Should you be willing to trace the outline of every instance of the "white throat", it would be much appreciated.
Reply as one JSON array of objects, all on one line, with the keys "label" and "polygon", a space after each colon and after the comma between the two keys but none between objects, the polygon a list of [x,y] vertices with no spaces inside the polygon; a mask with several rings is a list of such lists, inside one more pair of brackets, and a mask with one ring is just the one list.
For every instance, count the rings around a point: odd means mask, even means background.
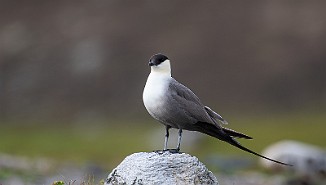
[{"label": "white throat", "polygon": [[171,79],[171,71],[170,62],[171,61],[167,60],[163,62],[160,65],[151,67],[151,72],[148,77],[143,93],[143,101],[146,108],[151,115],[156,118],[155,113],[164,104],[166,96],[168,86]]},{"label": "white throat", "polygon": [[157,66],[152,66],[151,69],[151,73],[158,74],[166,75],[171,76],[171,69],[170,60],[166,60]]}]

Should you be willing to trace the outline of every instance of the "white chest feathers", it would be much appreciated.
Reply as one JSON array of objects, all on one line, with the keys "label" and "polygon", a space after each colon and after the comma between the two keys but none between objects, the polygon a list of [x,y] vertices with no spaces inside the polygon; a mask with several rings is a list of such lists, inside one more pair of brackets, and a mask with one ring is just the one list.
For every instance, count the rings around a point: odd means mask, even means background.
[{"label": "white chest feathers", "polygon": [[143,101],[146,108],[149,113],[154,117],[156,117],[155,114],[160,111],[164,105],[165,99],[167,97],[166,93],[167,93],[169,83],[171,79],[171,76],[158,73],[153,73],[152,71],[148,77],[143,93]]}]

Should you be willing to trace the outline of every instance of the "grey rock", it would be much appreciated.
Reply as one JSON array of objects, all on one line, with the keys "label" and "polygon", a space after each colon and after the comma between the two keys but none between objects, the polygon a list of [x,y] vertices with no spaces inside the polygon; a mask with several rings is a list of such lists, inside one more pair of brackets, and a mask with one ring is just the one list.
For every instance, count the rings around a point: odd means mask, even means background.
[{"label": "grey rock", "polygon": [[280,171],[280,169],[291,171],[298,175],[308,177],[315,179],[319,177],[326,178],[326,151],[322,148],[309,144],[297,141],[285,140],[286,141],[281,141],[274,144],[268,147],[264,150],[262,154],[270,157],[274,159],[282,161],[289,164],[294,165],[291,167],[279,165],[265,160],[261,160],[261,165],[265,168],[271,170]]},{"label": "grey rock", "polygon": [[171,185],[176,184],[185,184],[189,185],[196,184],[218,185],[218,182],[215,176],[206,168],[204,164],[200,162],[197,158],[185,153],[178,153],[176,154],[168,152],[160,152],[162,153],[154,152],[149,153],[143,152],[135,153],[131,155],[126,157],[109,175],[104,185],[112,185],[123,184],[130,185],[153,184],[167,184]]}]

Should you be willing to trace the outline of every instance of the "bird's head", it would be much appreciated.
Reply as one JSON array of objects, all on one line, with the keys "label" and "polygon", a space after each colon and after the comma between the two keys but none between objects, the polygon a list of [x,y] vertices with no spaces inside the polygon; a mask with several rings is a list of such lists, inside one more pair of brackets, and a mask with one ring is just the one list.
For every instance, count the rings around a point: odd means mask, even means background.
[{"label": "bird's head", "polygon": [[148,65],[151,66],[151,70],[152,72],[156,72],[160,73],[167,74],[171,75],[171,70],[170,61],[167,56],[159,53],[154,55],[150,58]]}]

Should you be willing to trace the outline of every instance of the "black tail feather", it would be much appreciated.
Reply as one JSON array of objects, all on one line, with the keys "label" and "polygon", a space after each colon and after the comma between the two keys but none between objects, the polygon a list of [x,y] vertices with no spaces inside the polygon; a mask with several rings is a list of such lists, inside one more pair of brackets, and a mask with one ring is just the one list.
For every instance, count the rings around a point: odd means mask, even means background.
[{"label": "black tail feather", "polygon": [[237,147],[238,148],[250,153],[263,158],[274,162],[280,164],[289,166],[293,166],[292,165],[282,162],[272,159],[257,153],[243,146],[238,142],[232,138],[230,136],[228,140],[224,140],[230,144],[232,144],[232,145]]},{"label": "black tail feather", "polygon": [[[292,166],[292,165],[281,162],[267,157],[257,153],[241,145],[241,144],[231,137],[234,133],[238,133],[230,129],[228,130],[224,128],[219,128],[212,124],[202,122],[198,122],[195,124],[197,132],[198,131],[201,132],[226,142],[242,150],[250,153],[255,155],[282,165]],[[247,136],[250,138],[252,137]]]},{"label": "black tail feather", "polygon": [[224,128],[222,128],[225,133],[230,136],[240,138],[249,139],[253,139],[253,138],[247,135],[233,130],[228,128],[222,127]]}]

